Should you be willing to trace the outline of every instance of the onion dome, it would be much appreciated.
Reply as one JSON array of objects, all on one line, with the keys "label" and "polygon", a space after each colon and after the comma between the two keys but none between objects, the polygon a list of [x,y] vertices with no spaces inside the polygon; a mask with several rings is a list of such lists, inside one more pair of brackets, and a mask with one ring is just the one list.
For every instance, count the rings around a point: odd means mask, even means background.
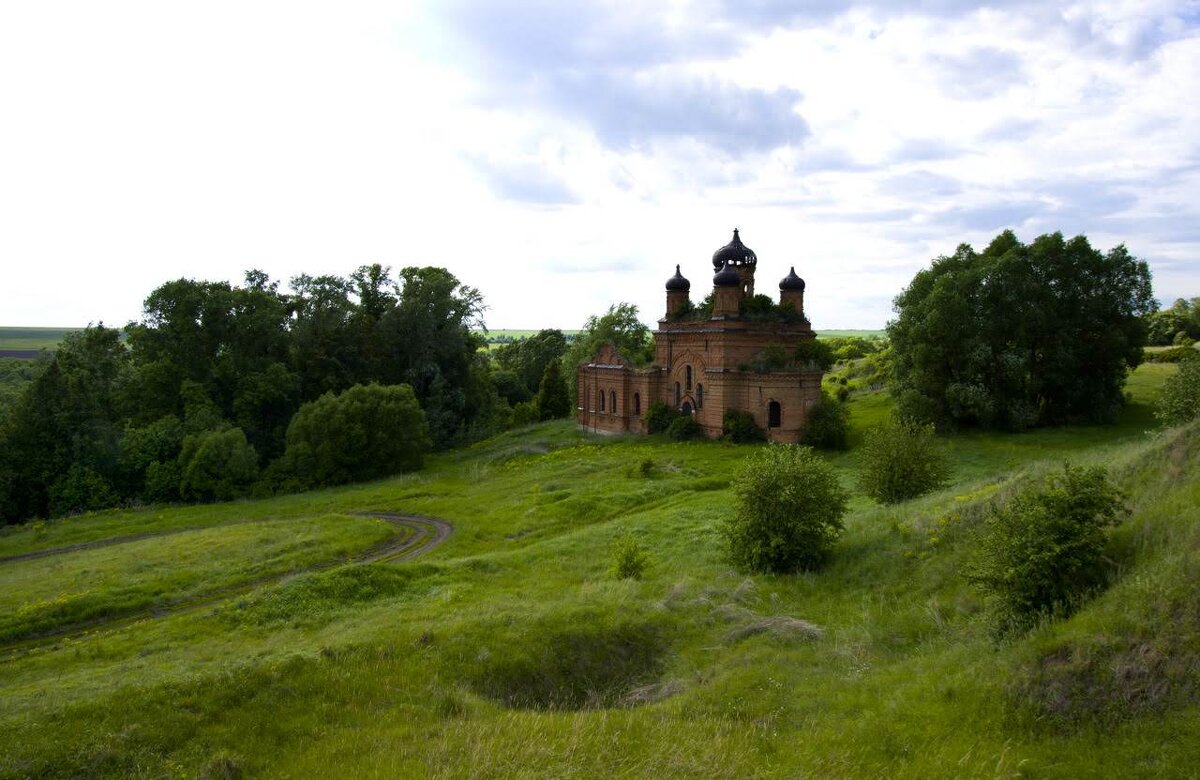
[{"label": "onion dome", "polygon": [[739,231],[735,228],[733,232],[733,237],[730,243],[717,250],[713,256],[713,262],[714,270],[720,270],[727,263],[734,266],[745,265],[755,266],[757,261],[756,254],[743,244],[739,236]]},{"label": "onion dome", "polygon": [[740,278],[736,270],[727,262],[714,277],[713,282],[714,286],[719,287],[735,287],[740,285]]},{"label": "onion dome", "polygon": [[666,289],[668,292],[675,291],[686,291],[690,290],[690,283],[687,279],[683,277],[680,271],[680,267],[677,263],[675,275],[666,282]]},{"label": "onion dome", "polygon": [[793,265],[788,275],[781,280],[778,287],[782,291],[804,291],[806,284],[796,273]]}]

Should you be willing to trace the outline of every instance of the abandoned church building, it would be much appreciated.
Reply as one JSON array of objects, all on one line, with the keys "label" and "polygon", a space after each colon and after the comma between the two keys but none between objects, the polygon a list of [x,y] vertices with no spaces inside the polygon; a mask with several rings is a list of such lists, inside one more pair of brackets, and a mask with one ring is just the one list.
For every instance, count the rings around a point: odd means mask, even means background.
[{"label": "abandoned church building", "polygon": [[731,242],[713,253],[713,293],[701,303],[691,301],[689,282],[679,270],[666,282],[666,312],[654,334],[654,356],[651,365],[635,365],[636,356],[624,356],[610,344],[603,345],[591,361],[578,367],[577,420],[580,426],[593,431],[647,433],[644,415],[652,403],[661,402],[682,413],[693,415],[707,437],[721,437],[723,413],[728,409],[749,411],[771,441],[799,443],[809,410],[820,402],[822,369],[806,357],[815,336],[804,313],[804,282],[793,269],[779,282],[779,303],[755,292],[756,254],[741,242],[736,228]]}]

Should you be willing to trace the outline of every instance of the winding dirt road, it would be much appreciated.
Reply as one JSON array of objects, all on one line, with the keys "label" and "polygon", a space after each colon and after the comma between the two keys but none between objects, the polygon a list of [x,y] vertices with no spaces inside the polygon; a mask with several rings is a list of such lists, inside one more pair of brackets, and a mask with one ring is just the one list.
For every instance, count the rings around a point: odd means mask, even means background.
[{"label": "winding dirt road", "polygon": [[[453,525],[443,520],[417,515],[383,512],[346,513],[351,516],[377,518],[410,532],[396,535],[349,558],[339,558],[244,582],[194,597],[161,603],[131,612],[127,611],[67,625],[5,643],[1,657],[10,658],[38,645],[97,630],[116,630],[142,619],[162,617],[196,610],[274,582],[278,582],[300,574],[322,571],[341,565],[356,565],[376,563],[402,563],[422,556],[445,542],[453,532]],[[0,559],[0,565],[177,534],[196,529],[190,528],[124,536],[22,554]]]}]

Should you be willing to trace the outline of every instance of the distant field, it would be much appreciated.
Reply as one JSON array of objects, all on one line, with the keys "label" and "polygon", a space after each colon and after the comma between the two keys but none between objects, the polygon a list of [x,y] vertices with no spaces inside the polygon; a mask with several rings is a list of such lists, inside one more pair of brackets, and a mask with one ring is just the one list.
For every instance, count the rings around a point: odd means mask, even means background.
[{"label": "distant field", "polygon": [[858,330],[854,329],[848,330],[820,330],[816,330],[818,338],[836,338],[859,337],[865,338],[874,337],[886,337],[886,331],[882,330]]},{"label": "distant field", "polygon": [[[37,351],[43,349],[54,349],[66,334],[79,330],[81,328],[0,327],[0,352],[23,351]],[[10,355],[15,358],[19,355]]]}]

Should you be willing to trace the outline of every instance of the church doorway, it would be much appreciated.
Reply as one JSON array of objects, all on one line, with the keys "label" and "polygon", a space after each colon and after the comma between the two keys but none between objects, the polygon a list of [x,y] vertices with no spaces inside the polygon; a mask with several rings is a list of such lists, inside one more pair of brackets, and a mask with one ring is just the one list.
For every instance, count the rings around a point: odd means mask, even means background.
[{"label": "church doorway", "polygon": [[680,409],[680,412],[685,415],[691,416],[693,413],[693,407],[690,401],[684,401]]},{"label": "church doorway", "polygon": [[775,401],[770,401],[768,409],[768,428],[776,428],[781,426],[781,406],[779,402]]}]

